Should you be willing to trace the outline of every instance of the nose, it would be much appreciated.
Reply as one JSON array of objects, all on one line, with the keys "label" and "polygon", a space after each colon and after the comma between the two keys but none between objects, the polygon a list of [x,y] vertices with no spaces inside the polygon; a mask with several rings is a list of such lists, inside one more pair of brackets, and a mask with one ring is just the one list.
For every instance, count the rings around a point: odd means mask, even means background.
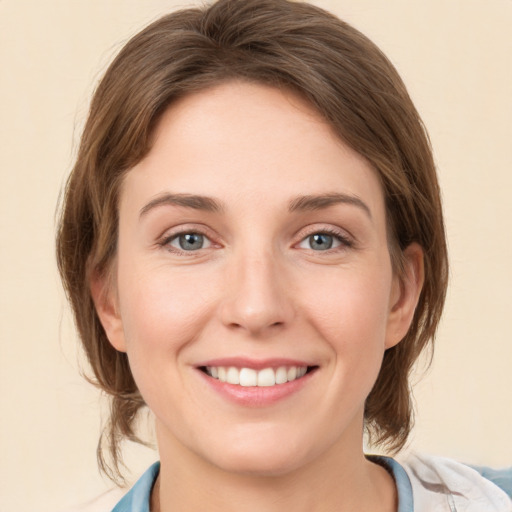
[{"label": "nose", "polygon": [[263,255],[247,257],[240,257],[230,263],[227,279],[224,298],[220,312],[222,323],[231,329],[238,329],[254,336],[265,336],[282,329],[291,321],[294,315],[294,310],[290,294],[290,284],[282,265],[281,266],[271,253]]}]

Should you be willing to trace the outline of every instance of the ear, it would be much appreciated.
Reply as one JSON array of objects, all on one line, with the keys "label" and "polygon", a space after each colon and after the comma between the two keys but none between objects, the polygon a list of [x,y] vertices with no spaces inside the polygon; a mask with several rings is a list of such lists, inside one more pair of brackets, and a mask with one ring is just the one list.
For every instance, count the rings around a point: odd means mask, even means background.
[{"label": "ear", "polygon": [[403,253],[403,275],[394,275],[392,288],[385,346],[389,348],[399,343],[406,335],[413,320],[414,314],[424,282],[424,269],[423,250],[418,243],[413,243],[407,247]]},{"label": "ear", "polygon": [[96,311],[110,343],[117,351],[126,352],[123,326],[121,317],[119,310],[117,290],[111,275],[111,271],[107,271],[106,273],[102,274],[95,272],[90,281],[90,289]]}]

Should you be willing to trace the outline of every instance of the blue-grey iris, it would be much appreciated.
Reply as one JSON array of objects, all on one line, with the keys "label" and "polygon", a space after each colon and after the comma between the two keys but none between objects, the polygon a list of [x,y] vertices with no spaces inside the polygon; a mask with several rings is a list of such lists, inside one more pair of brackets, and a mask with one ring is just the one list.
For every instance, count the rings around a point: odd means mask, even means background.
[{"label": "blue-grey iris", "polygon": [[197,250],[202,248],[204,243],[204,236],[200,234],[196,233],[186,233],[188,234],[183,234],[179,236],[178,240],[180,248],[187,251]]},{"label": "blue-grey iris", "polygon": [[320,233],[309,236],[309,241],[311,249],[316,250],[327,250],[331,248],[333,244],[333,236],[331,235]]}]

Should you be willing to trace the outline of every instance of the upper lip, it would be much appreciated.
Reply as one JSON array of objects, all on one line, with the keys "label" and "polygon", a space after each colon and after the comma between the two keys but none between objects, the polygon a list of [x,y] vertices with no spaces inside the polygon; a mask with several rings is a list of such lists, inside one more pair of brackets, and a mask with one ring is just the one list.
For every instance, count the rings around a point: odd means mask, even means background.
[{"label": "upper lip", "polygon": [[297,366],[298,367],[310,367],[316,365],[310,361],[299,360],[290,358],[274,358],[258,359],[243,357],[228,357],[226,358],[218,358],[206,360],[196,365],[198,367],[224,367],[247,368],[258,370],[266,368],[273,368]]}]

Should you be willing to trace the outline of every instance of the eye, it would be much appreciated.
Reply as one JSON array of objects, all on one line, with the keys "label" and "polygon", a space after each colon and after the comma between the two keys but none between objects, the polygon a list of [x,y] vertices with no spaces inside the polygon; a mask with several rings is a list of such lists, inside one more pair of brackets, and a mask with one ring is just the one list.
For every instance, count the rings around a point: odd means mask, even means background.
[{"label": "eye", "polygon": [[346,246],[350,246],[349,241],[339,234],[333,234],[326,232],[318,232],[310,235],[305,238],[299,243],[299,247],[303,249],[307,249],[315,251],[325,251],[339,247],[343,245]]},{"label": "eye", "polygon": [[204,235],[200,233],[192,232],[188,232],[186,233],[182,233],[173,236],[166,241],[166,245],[169,245],[174,248],[183,251],[195,251],[207,248],[211,246],[211,241]]}]

